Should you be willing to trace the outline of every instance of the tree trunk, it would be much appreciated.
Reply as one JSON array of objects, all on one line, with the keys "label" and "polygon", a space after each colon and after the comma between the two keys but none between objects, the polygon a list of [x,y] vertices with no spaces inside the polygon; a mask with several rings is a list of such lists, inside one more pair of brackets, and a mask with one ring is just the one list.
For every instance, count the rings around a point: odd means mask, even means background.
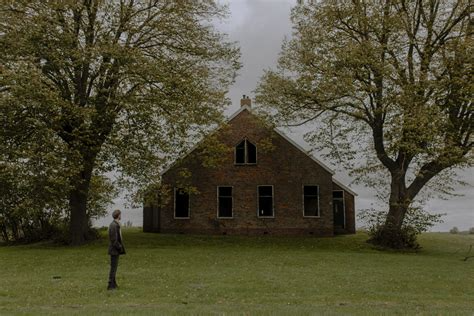
[{"label": "tree trunk", "polygon": [[395,202],[390,202],[389,209],[386,220],[384,226],[384,227],[391,228],[395,231],[400,231],[402,227],[403,221],[406,213],[408,209],[408,206],[404,205],[400,205],[401,201],[397,201]]},{"label": "tree trunk", "polygon": [[10,223],[11,223],[12,237],[13,240],[18,241],[20,238],[19,228],[18,221],[16,219],[12,219]]},{"label": "tree trunk", "polygon": [[9,241],[9,239],[8,230],[6,226],[7,225],[2,224],[1,226],[0,224],[0,228],[2,233],[2,238],[7,244]]},{"label": "tree trunk", "polygon": [[94,159],[88,159],[89,161],[84,162],[82,170],[76,176],[71,179],[71,184],[72,188],[69,194],[70,220],[70,240],[72,245],[78,245],[82,244],[87,240],[89,227],[88,228],[87,207],[87,203],[94,162]]},{"label": "tree trunk", "polygon": [[389,203],[389,210],[384,225],[381,227],[379,232],[373,241],[374,243],[384,247],[395,248],[406,248],[406,236],[404,236],[402,229],[404,219],[411,202],[407,195],[407,190],[405,182],[405,172],[401,171],[394,173],[392,173],[391,188]]}]

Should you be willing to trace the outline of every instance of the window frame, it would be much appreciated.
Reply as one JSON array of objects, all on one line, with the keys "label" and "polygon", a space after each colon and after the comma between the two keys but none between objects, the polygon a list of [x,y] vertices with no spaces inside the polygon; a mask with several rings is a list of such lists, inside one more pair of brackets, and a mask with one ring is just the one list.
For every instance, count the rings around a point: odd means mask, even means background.
[{"label": "window frame", "polygon": [[[240,166],[245,165],[257,165],[258,159],[258,154],[257,145],[253,142],[252,142],[246,137],[245,137],[236,144],[234,146],[234,165]],[[237,146],[243,141],[244,143],[244,162],[242,163],[238,163],[237,160]],[[255,163],[249,163],[248,160],[248,147],[247,143],[249,143],[255,146]]]},{"label": "window frame", "polygon": [[[225,219],[223,220],[230,219],[234,219],[234,187],[230,185],[220,185],[218,186],[217,187],[216,193],[217,205],[217,211],[216,218],[219,219]],[[232,205],[231,207],[232,215],[231,217],[223,217],[219,216],[219,211],[220,203],[219,199],[220,197],[219,192],[219,188],[221,188],[222,187],[231,188],[232,190],[232,195],[229,197],[231,197]]]},{"label": "window frame", "polygon": [[[275,218],[275,204],[274,199],[275,201],[274,192],[274,185],[257,185],[257,218],[263,218],[261,219],[270,218]],[[260,198],[259,189],[261,187],[271,187],[272,189],[272,216],[260,216],[259,207]]]},{"label": "window frame", "polygon": [[[343,214],[344,222],[343,229],[347,228],[346,227],[346,221],[345,210],[346,212],[345,205],[345,191],[343,190],[334,190],[331,192],[342,192],[342,198],[336,198],[342,200],[343,210]],[[332,201],[334,203],[335,198],[333,196]],[[334,223],[334,218],[333,221]],[[333,211],[334,213],[334,210]]]},{"label": "window frame", "polygon": [[191,211],[191,206],[190,195],[188,192],[188,216],[186,217],[177,217],[176,214],[176,198],[177,190],[181,189],[182,188],[174,187],[174,196],[173,200],[174,206],[174,211],[173,215],[174,219],[176,219],[181,220],[181,219],[185,220],[190,219]]},{"label": "window frame", "polygon": [[[321,218],[320,201],[320,186],[315,184],[306,184],[302,185],[302,208],[303,218]],[[304,188],[307,187],[317,187],[317,196],[316,194],[318,209],[318,215],[305,215],[305,197]],[[311,196],[315,196],[313,195],[308,195]]]}]

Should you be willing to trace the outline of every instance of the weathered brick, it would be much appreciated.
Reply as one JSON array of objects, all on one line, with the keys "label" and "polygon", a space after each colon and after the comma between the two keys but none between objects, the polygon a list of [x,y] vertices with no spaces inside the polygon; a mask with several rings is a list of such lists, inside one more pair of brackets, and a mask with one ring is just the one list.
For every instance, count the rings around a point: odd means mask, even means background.
[{"label": "weathered brick", "polygon": [[[169,194],[169,199],[159,208],[153,208],[159,215],[159,227],[148,229],[165,233],[232,234],[259,235],[263,234],[278,235],[305,235],[328,236],[334,235],[332,195],[333,190],[342,190],[343,188],[333,182],[331,173],[272,129],[266,126],[249,111],[245,108],[229,122],[229,127],[218,133],[218,138],[228,146],[233,148],[245,138],[257,145],[257,165],[234,165],[234,150],[226,153],[222,164],[217,167],[202,167],[202,160],[196,149],[179,163],[173,166],[162,175],[162,183],[172,188],[178,185],[180,169],[186,168],[192,172],[188,182],[200,192],[190,196],[190,219],[175,219],[173,194]],[[257,185],[274,185],[274,218],[258,218],[257,213]],[[319,185],[320,218],[309,218],[303,216],[303,185]],[[233,186],[233,219],[217,219],[217,186]],[[354,196],[345,189],[346,223],[345,229],[336,233],[355,233]],[[269,143],[273,145],[271,150],[263,150],[259,144]]]}]

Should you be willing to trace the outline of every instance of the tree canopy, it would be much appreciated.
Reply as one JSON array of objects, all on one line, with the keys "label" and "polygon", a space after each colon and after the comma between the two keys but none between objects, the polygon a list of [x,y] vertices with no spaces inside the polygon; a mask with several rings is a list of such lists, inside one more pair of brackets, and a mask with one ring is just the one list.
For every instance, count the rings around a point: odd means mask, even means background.
[{"label": "tree canopy", "polygon": [[365,165],[357,170],[361,178],[367,179],[370,173],[382,170],[389,181],[388,214],[377,243],[392,247],[403,247],[401,228],[407,210],[424,187],[451,168],[472,166],[473,128],[473,72],[472,5],[468,0],[430,1],[413,0],[357,1],[299,1],[292,11],[293,37],[284,42],[277,69],[266,71],[257,90],[257,102],[269,110],[280,123],[294,125],[317,121],[318,127],[306,136],[316,147],[331,146],[330,156],[350,163],[362,159],[366,161]]},{"label": "tree canopy", "polygon": [[62,196],[67,199],[71,242],[78,244],[87,238],[87,202],[93,177],[115,170],[136,184],[157,182],[159,170],[168,159],[186,146],[191,137],[199,135],[220,120],[223,107],[226,103],[225,94],[239,67],[240,50],[213,26],[216,19],[226,18],[226,8],[212,0],[131,0],[111,1],[93,0],[71,1],[2,1],[0,5],[0,100],[2,128],[1,139],[5,153],[0,164],[25,167],[38,155],[43,158],[45,176],[52,177],[63,184]]}]

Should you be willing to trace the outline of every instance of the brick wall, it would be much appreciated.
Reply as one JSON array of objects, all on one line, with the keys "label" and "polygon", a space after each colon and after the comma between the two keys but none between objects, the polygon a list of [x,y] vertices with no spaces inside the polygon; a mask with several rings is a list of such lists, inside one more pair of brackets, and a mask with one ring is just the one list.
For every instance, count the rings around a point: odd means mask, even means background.
[{"label": "brick wall", "polygon": [[[171,188],[175,187],[177,182],[182,181],[179,176],[181,168],[186,168],[192,172],[188,180],[200,193],[190,195],[190,219],[175,219],[173,195],[171,191],[160,212],[160,231],[174,233],[239,234],[309,235],[330,236],[334,235],[332,200],[332,174],[271,129],[264,126],[255,116],[244,110],[228,123],[230,127],[219,133],[220,140],[232,149],[245,137],[257,146],[257,165],[234,165],[234,150],[225,154],[224,161],[219,167],[204,168],[196,151],[187,156],[181,163],[175,165],[162,176],[163,183]],[[274,218],[257,218],[257,189],[257,185],[274,185]],[[320,218],[303,218],[303,185],[319,185]],[[233,219],[217,219],[217,186],[233,186]],[[262,144],[270,142],[273,146],[271,150],[264,150]],[[347,217],[349,227],[353,227],[353,215]],[[353,205],[353,201],[348,200],[346,205]]]}]

